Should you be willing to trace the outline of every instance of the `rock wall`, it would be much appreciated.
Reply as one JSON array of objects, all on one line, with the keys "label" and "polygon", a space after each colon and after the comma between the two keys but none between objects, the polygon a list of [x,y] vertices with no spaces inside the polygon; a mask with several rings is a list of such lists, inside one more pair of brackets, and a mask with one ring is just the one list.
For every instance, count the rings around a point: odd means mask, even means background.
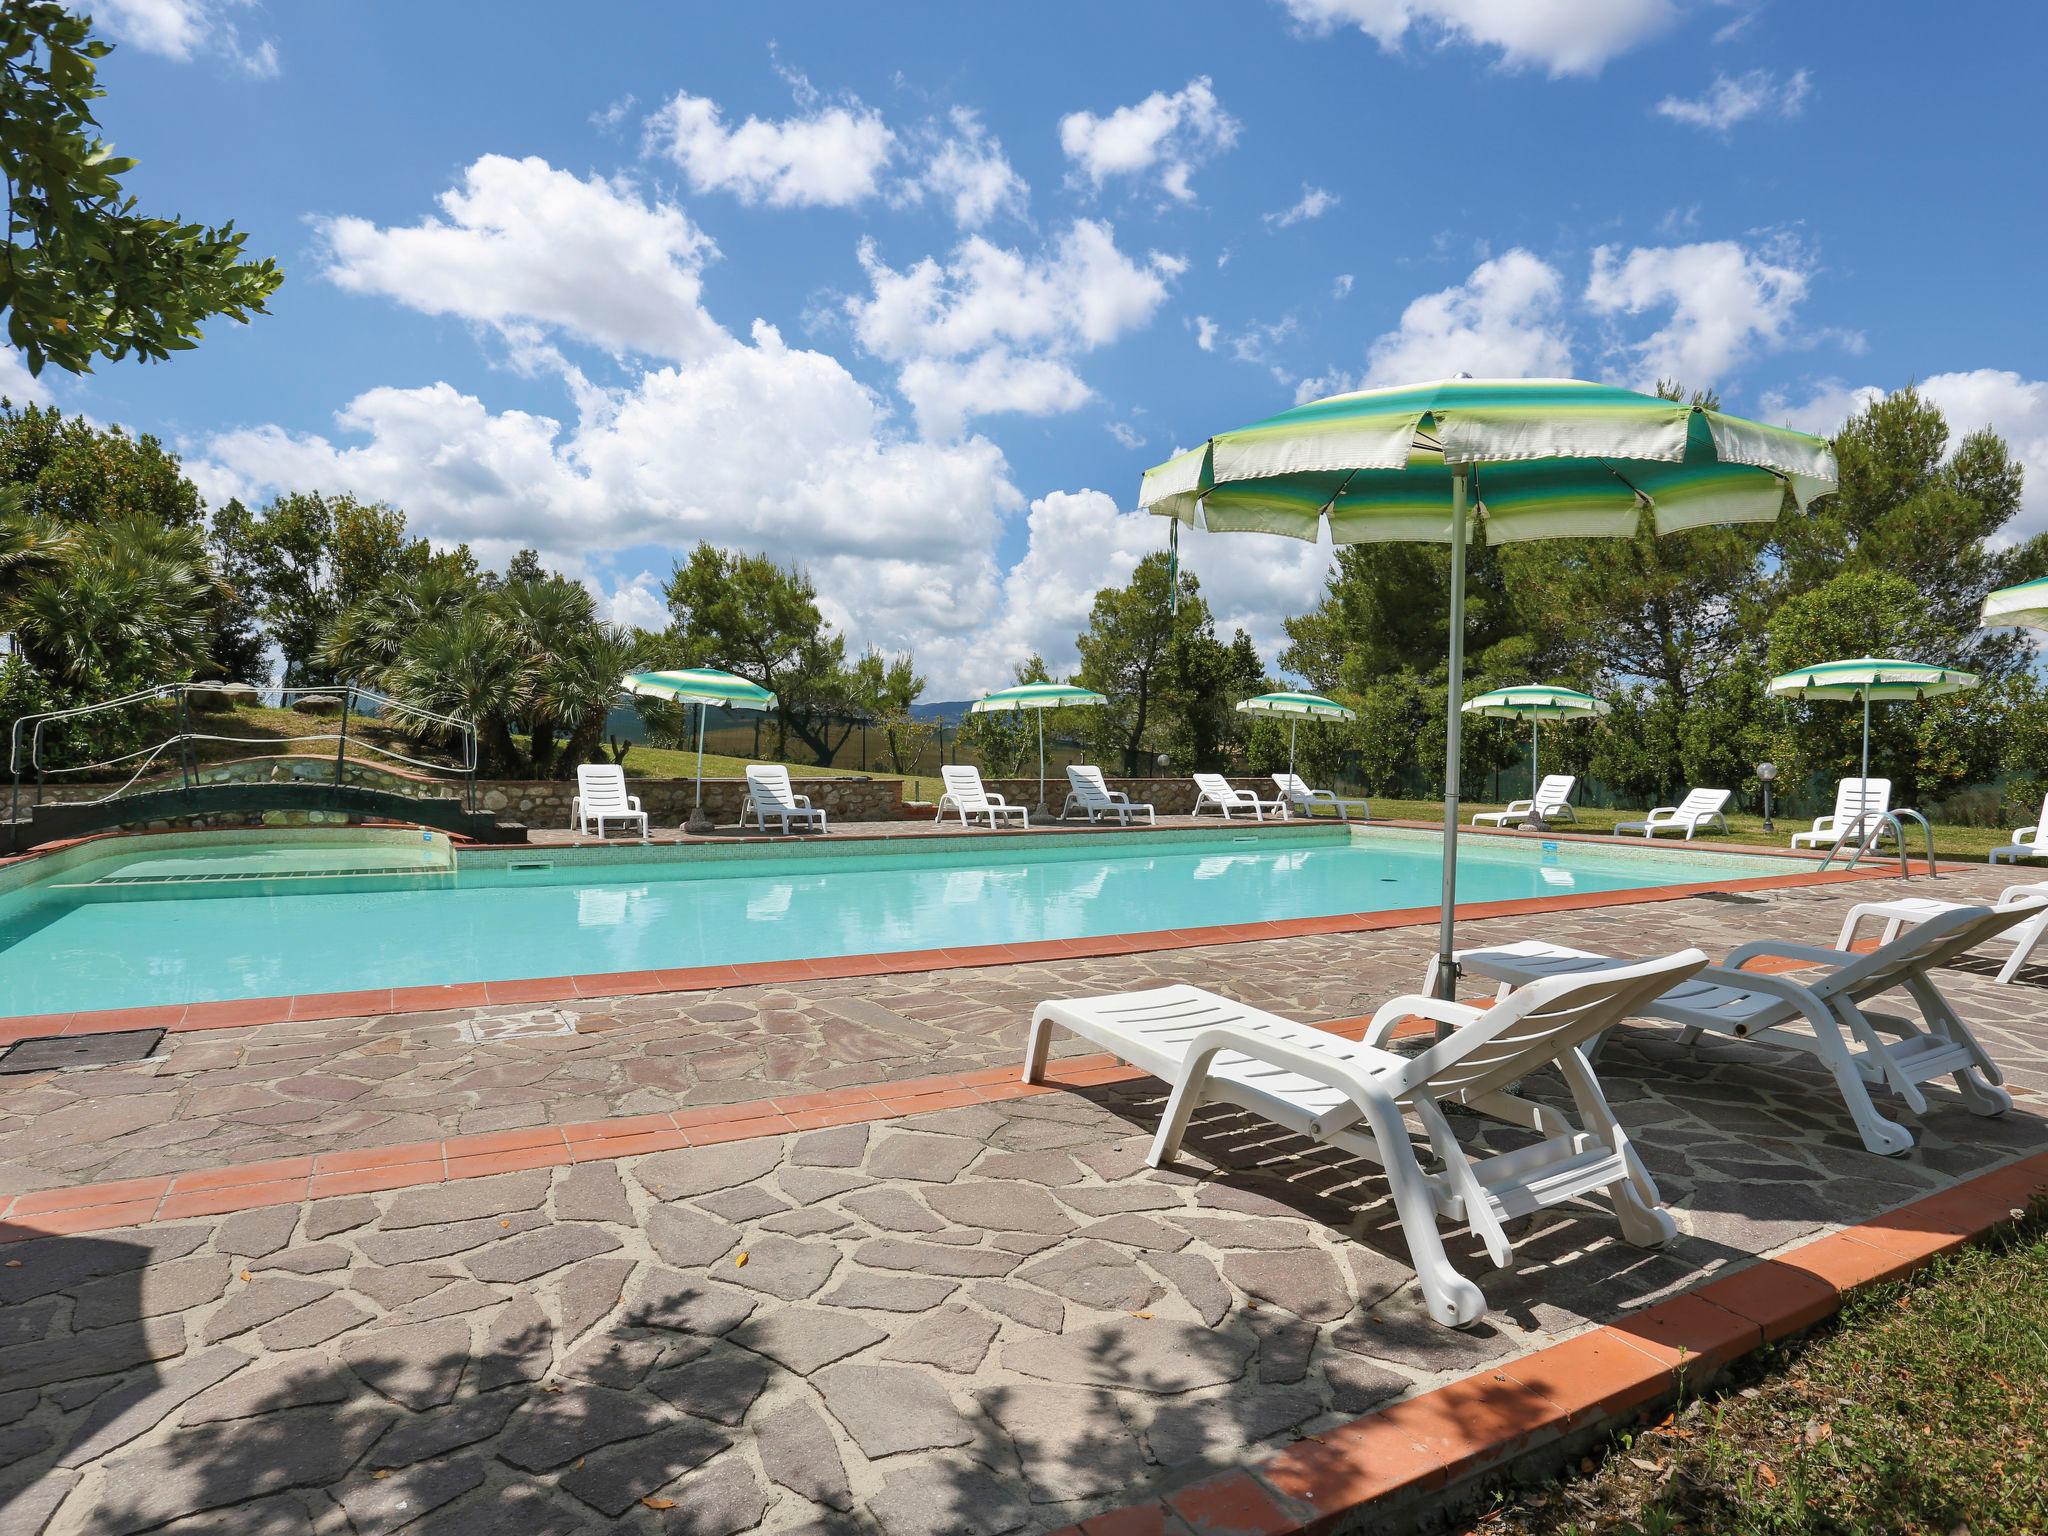
[{"label": "rock wall", "polygon": [[[1112,790],[1127,792],[1135,803],[1152,803],[1159,816],[1192,814],[1199,793],[1190,776],[1127,779],[1110,777],[1106,781]],[[984,786],[992,793],[1000,794],[1011,803],[1033,807],[1037,806],[1039,782],[1035,775],[1027,778],[984,779]],[[1068,792],[1068,782],[1063,771],[1047,775],[1045,785],[1048,807],[1053,814],[1058,814]],[[1271,798],[1277,793],[1270,777],[1239,776],[1229,779],[1234,786],[1258,793],[1263,798]],[[927,780],[933,787],[929,792],[937,794],[936,780]]]},{"label": "rock wall", "polygon": [[[793,790],[827,812],[832,821],[888,821],[904,815],[903,781],[852,777],[803,777],[792,775]],[[574,781],[559,782],[519,781],[479,781],[478,806],[534,828],[569,828]],[[636,779],[628,773],[628,792],[638,796],[655,827],[676,827],[686,820],[696,797],[693,781]],[[704,808],[714,821],[724,825],[736,824],[747,791],[744,779],[705,779],[703,786]]]}]

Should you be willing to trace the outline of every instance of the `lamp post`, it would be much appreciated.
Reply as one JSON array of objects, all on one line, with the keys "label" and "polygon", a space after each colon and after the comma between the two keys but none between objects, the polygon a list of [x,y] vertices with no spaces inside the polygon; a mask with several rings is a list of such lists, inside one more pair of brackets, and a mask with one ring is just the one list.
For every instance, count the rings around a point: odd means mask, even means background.
[{"label": "lamp post", "polygon": [[1755,767],[1755,773],[1763,788],[1764,802],[1763,830],[1765,834],[1771,834],[1774,830],[1771,793],[1773,782],[1778,774],[1774,763],[1766,761],[1758,763]]}]

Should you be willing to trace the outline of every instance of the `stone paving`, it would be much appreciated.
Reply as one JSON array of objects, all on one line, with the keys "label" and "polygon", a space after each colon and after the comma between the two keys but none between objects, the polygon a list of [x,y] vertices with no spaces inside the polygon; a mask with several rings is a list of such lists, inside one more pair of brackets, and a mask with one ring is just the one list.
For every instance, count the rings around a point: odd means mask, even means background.
[{"label": "stone paving", "polygon": [[[1921,1141],[1898,1160],[1863,1153],[1825,1075],[1782,1051],[1713,1041],[1690,1053],[1666,1029],[1631,1026],[1602,1055],[1601,1078],[1679,1216],[1681,1239],[1658,1253],[1629,1248],[1598,1211],[1550,1211],[1523,1235],[1516,1270],[1492,1272],[1467,1238],[1450,1249],[1494,1305],[1479,1328],[1456,1333],[1428,1323],[1372,1170],[1225,1110],[1204,1111],[1175,1170],[1141,1166],[1162,1090],[1148,1080],[804,1133],[0,1247],[0,1536],[534,1532],[999,1533],[1055,1529],[1669,1295],[1717,1269],[1879,1211],[2048,1142],[2048,1040],[2040,970],[2004,989],[1974,960],[1942,982],[2006,1069],[2018,1107],[1988,1122],[1934,1084],[1926,1117],[1884,1103]],[[573,1035],[513,1009],[173,1035],[152,1063],[0,1081],[0,1165],[14,1188],[38,1188],[321,1150],[917,1077],[1018,1061],[1029,1007],[1044,996],[1186,978],[1305,1019],[1357,1015],[1418,981],[1433,931],[1413,929],[1070,962],[577,1003]],[[1876,883],[1546,915],[1541,937],[1640,955],[1695,942],[1715,954],[1753,935],[1829,941],[1846,906],[1909,887]],[[1989,897],[2007,880],[1978,871],[1910,890]],[[1467,943],[1528,935],[1535,919],[1468,924]]]}]

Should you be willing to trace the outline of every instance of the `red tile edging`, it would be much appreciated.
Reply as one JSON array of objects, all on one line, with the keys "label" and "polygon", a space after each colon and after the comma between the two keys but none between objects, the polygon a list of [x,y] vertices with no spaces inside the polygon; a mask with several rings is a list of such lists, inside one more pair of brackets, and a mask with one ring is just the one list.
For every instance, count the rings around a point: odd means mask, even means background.
[{"label": "red tile edging", "polygon": [[[1130,934],[689,968],[449,984],[0,1018],[0,1048],[26,1038],[161,1028],[177,1033],[330,1018],[404,1015],[468,1007],[577,1001],[610,997],[1040,962],[1078,957],[1094,958],[1314,935],[1369,932],[1435,924],[1440,910],[1434,906]],[[1466,904],[1455,909],[1460,922],[1676,900],[1712,893],[1791,888],[1890,878],[1882,869],[1804,871],[1723,881]]]}]

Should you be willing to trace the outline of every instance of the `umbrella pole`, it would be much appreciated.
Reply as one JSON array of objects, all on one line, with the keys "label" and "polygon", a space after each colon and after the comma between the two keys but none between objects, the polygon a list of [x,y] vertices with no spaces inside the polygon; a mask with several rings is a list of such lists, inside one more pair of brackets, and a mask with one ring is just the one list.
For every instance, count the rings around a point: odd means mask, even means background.
[{"label": "umbrella pole", "polygon": [[1295,758],[1296,732],[1298,728],[1298,721],[1290,720],[1290,731],[1289,776],[1293,777],[1295,770]]},{"label": "umbrella pole", "polygon": [[692,834],[702,834],[713,830],[714,824],[705,812],[702,803],[702,763],[704,747],[705,719],[708,707],[701,699],[696,706],[698,720],[695,787],[693,808],[684,829]]},{"label": "umbrella pole", "polygon": [[1540,715],[1532,715],[1532,801],[1540,786]]},{"label": "umbrella pole", "polygon": [[1465,590],[1467,472],[1461,469],[1453,473],[1448,676],[1447,746],[1437,994],[1447,1000],[1456,996],[1457,970],[1454,953],[1457,839],[1459,823],[1463,641]]},{"label": "umbrella pole", "polygon": [[1863,692],[1863,726],[1861,775],[1867,785],[1869,760],[1870,706],[1870,694],[1867,686]]},{"label": "umbrella pole", "polygon": [[1043,709],[1035,711],[1037,723],[1039,798],[1035,813],[1043,820],[1047,815],[1045,781],[1045,760],[1043,730],[1044,713]]}]

